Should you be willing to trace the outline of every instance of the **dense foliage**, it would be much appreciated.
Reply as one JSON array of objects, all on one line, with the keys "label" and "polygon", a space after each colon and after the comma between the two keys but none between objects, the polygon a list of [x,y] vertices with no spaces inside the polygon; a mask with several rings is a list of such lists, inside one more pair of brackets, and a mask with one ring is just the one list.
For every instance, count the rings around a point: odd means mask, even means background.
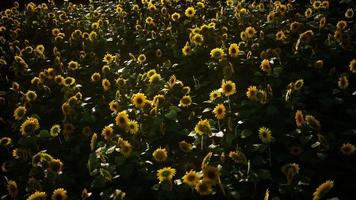
[{"label": "dense foliage", "polygon": [[84,5],[65,2],[59,6],[52,2],[39,4],[31,3],[21,6],[16,1],[13,7],[0,12],[1,127],[1,199],[248,199],[352,199],[351,193],[356,187],[355,151],[356,121],[355,87],[356,59],[355,55],[356,27],[354,21],[355,8],[351,1],[260,1],[229,0],[225,1],[203,0],[175,0],[99,1],[93,0]]}]

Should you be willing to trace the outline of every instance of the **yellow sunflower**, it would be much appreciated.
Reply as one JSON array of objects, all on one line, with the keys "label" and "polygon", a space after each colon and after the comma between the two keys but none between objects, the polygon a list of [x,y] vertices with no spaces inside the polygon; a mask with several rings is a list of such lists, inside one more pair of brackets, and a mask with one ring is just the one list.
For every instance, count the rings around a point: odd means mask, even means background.
[{"label": "yellow sunflower", "polygon": [[352,59],[354,60],[350,61],[349,66],[349,68],[352,73],[356,73],[356,59]]},{"label": "yellow sunflower", "polygon": [[137,93],[133,95],[131,99],[131,103],[137,108],[144,108],[144,107],[146,104],[147,100],[145,94],[141,93]]},{"label": "yellow sunflower", "polygon": [[145,54],[140,54],[137,59],[142,65],[146,60],[146,58]]},{"label": "yellow sunflower", "polygon": [[58,174],[59,173],[62,171],[63,165],[62,161],[58,159],[53,159],[49,162],[48,166],[48,170],[49,170]]},{"label": "yellow sunflower", "polygon": [[107,79],[103,79],[102,82],[102,86],[104,90],[105,91],[106,91],[110,90],[111,84],[109,80]]},{"label": "yellow sunflower", "polygon": [[185,15],[190,18],[194,17],[196,12],[194,8],[195,7],[188,7],[185,11]]},{"label": "yellow sunflower", "polygon": [[184,183],[191,187],[195,187],[198,183],[200,179],[201,176],[195,171],[194,170],[190,170],[188,173],[188,170],[182,178],[183,182]]},{"label": "yellow sunflower", "polygon": [[30,134],[39,129],[40,127],[40,125],[38,119],[33,117],[28,117],[22,124],[20,127],[20,131],[22,135],[25,135]]},{"label": "yellow sunflower", "polygon": [[29,90],[28,90],[25,95],[26,100],[30,102],[33,101],[35,101],[37,99],[37,95],[35,91]]},{"label": "yellow sunflower", "polygon": [[114,133],[114,131],[112,127],[108,126],[107,126],[103,128],[102,132],[102,136],[103,136],[105,140],[109,140],[113,137]]},{"label": "yellow sunflower", "polygon": [[233,57],[237,57],[239,54],[239,45],[235,43],[231,43],[233,44],[230,44],[228,51],[230,56]]},{"label": "yellow sunflower", "polygon": [[183,96],[180,100],[180,104],[178,105],[185,107],[187,107],[191,105],[192,101],[191,97],[188,95]]},{"label": "yellow sunflower", "polygon": [[115,59],[116,57],[109,53],[105,53],[107,54],[103,57],[103,62],[107,63],[105,64],[111,64],[114,60],[115,62]]},{"label": "yellow sunflower", "polygon": [[122,111],[118,113],[115,119],[116,123],[117,126],[118,124],[121,128],[125,128],[128,125],[129,121],[129,117],[126,111]]},{"label": "yellow sunflower", "polygon": [[15,120],[20,120],[26,115],[27,109],[23,106],[18,106],[14,111],[13,117],[14,115]]},{"label": "yellow sunflower", "polygon": [[210,93],[209,98],[212,102],[213,101],[218,98],[221,97],[221,92],[218,90],[214,90]]},{"label": "yellow sunflower", "polygon": [[79,67],[79,63],[75,61],[70,61],[68,64],[68,68],[72,70],[77,70]]},{"label": "yellow sunflower", "polygon": [[340,148],[341,153],[345,155],[350,155],[354,153],[356,149],[356,146],[352,144],[348,143],[344,143]]},{"label": "yellow sunflower", "polygon": [[168,154],[167,150],[165,148],[161,149],[163,148],[157,148],[153,153],[153,155],[152,153],[154,159],[157,161],[162,162],[167,160]]},{"label": "yellow sunflower", "polygon": [[176,12],[172,14],[171,17],[172,21],[176,21],[175,22],[179,20],[180,18],[180,14]]},{"label": "yellow sunflower", "polygon": [[332,189],[334,185],[334,181],[328,180],[327,181],[323,183],[317,188],[313,194],[313,200],[318,200],[322,199],[325,194]]},{"label": "yellow sunflower", "polygon": [[212,187],[211,183],[203,180],[204,181],[199,181],[197,185],[196,183],[195,190],[201,195],[208,195],[212,193]]},{"label": "yellow sunflower", "polygon": [[192,50],[188,42],[187,42],[183,48],[182,47],[182,52],[184,56],[186,56],[190,55]]},{"label": "yellow sunflower", "polygon": [[62,188],[57,188],[59,189],[55,189],[52,194],[51,199],[52,200],[66,200],[68,199],[67,195],[67,191],[66,190]]},{"label": "yellow sunflower", "polygon": [[236,93],[236,84],[233,82],[229,80],[227,82],[226,80],[222,80],[221,88],[223,93],[224,93],[225,96],[230,96]]},{"label": "yellow sunflower", "polygon": [[345,89],[349,86],[349,82],[347,76],[343,75],[341,76],[340,76],[338,81],[338,85],[340,89]]},{"label": "yellow sunflower", "polygon": [[139,125],[137,121],[133,120],[129,120],[128,126],[127,127],[128,131],[132,134],[134,134],[138,133],[139,129]]},{"label": "yellow sunflower", "polygon": [[181,151],[182,149],[182,151],[187,153],[192,151],[193,146],[191,146],[193,145],[185,141],[181,141],[180,143],[179,141],[179,147]]},{"label": "yellow sunflower", "polygon": [[245,33],[248,39],[249,37],[250,39],[254,37],[256,33],[256,31],[254,27],[248,26],[250,27],[248,27],[245,29]]},{"label": "yellow sunflower", "polygon": [[271,131],[270,129],[265,127],[261,127],[259,130],[259,136],[260,140],[264,143],[269,143],[271,142],[272,134],[271,136]]},{"label": "yellow sunflower", "polygon": [[27,200],[45,200],[47,196],[48,195],[44,192],[37,191],[35,192],[28,197]]},{"label": "yellow sunflower", "polygon": [[9,180],[7,183],[7,189],[8,193],[11,198],[15,199],[15,198],[18,194],[18,187],[16,182],[12,180]]},{"label": "yellow sunflower", "polygon": [[352,8],[348,8],[350,9],[347,9],[345,13],[345,17],[350,19],[351,18],[354,16],[354,12]]},{"label": "yellow sunflower", "polygon": [[203,180],[209,182],[213,185],[217,184],[220,178],[221,173],[220,172],[218,168],[216,167],[210,166],[206,166],[203,170]]},{"label": "yellow sunflower", "polygon": [[126,140],[122,140],[124,139],[120,138],[119,137],[118,142],[120,149],[120,153],[124,155],[126,157],[130,156],[130,155],[132,151],[132,145]]},{"label": "yellow sunflower", "polygon": [[320,123],[314,116],[310,115],[306,115],[305,117],[305,121],[306,121],[308,125],[315,129],[319,130],[321,126]]},{"label": "yellow sunflower", "polygon": [[171,181],[174,176],[175,176],[176,172],[177,171],[173,168],[169,167],[164,167],[164,168],[157,170],[157,177],[159,181],[159,183],[162,183],[164,181]]},{"label": "yellow sunflower", "polygon": [[223,104],[219,104],[214,108],[213,113],[214,113],[216,118],[218,119],[222,119],[224,118],[226,113],[226,109],[224,105]]},{"label": "yellow sunflower", "polygon": [[196,125],[194,130],[197,134],[201,136],[205,133],[210,133],[211,129],[211,127],[209,121],[206,119],[202,120],[200,120]]},{"label": "yellow sunflower", "polygon": [[265,72],[269,72],[267,73],[271,72],[271,68],[270,61],[268,59],[264,59],[261,63],[260,66],[261,70]]},{"label": "yellow sunflower", "polygon": [[210,53],[210,57],[216,59],[222,59],[224,55],[224,50],[221,48],[215,48],[213,49],[212,49]]},{"label": "yellow sunflower", "polygon": [[252,86],[249,86],[247,90],[246,95],[248,98],[248,99],[256,101],[258,100],[257,95],[258,91],[256,86],[250,85]]}]

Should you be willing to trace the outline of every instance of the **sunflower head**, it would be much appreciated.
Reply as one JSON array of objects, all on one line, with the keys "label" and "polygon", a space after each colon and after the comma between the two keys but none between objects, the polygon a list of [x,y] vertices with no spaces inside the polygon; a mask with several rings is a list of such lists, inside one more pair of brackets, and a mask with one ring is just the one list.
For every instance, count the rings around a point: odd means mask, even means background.
[{"label": "sunflower head", "polygon": [[196,12],[194,8],[195,7],[188,7],[185,11],[185,13],[186,17],[191,18],[193,18],[194,17]]},{"label": "sunflower head", "polygon": [[153,153],[153,155],[152,153],[154,159],[159,162],[162,162],[167,160],[168,154],[167,150],[165,148],[161,149],[163,148],[157,148]]},{"label": "sunflower head", "polygon": [[122,111],[118,113],[115,119],[116,123],[117,126],[118,124],[121,128],[125,128],[128,124],[129,120],[129,117],[126,111]]},{"label": "sunflower head", "polygon": [[224,56],[224,50],[221,48],[215,48],[213,49],[212,49],[210,53],[210,57],[216,59],[222,59]]},{"label": "sunflower head", "polygon": [[232,57],[237,57],[239,54],[239,45],[235,43],[231,43],[233,44],[230,44],[229,48],[228,52],[229,50],[229,55]]},{"label": "sunflower head", "polygon": [[319,200],[323,198],[327,192],[331,190],[334,186],[334,181],[328,180],[327,181],[318,186],[313,194],[313,200]]},{"label": "sunflower head", "polygon": [[200,181],[196,184],[195,189],[200,195],[208,195],[212,193],[212,186],[210,182],[202,180],[203,181]]},{"label": "sunflower head", "polygon": [[188,170],[182,178],[183,182],[184,183],[191,187],[195,187],[198,183],[201,177],[196,171],[192,170],[191,169],[188,173]]},{"label": "sunflower head", "polygon": [[141,93],[137,93],[133,95],[131,99],[131,103],[137,108],[144,108],[145,104],[146,106],[147,100],[145,94]]},{"label": "sunflower head", "polygon": [[223,119],[225,117],[226,109],[224,105],[223,104],[219,104],[214,108],[213,113],[214,113],[216,118],[219,119]]},{"label": "sunflower head", "polygon": [[137,134],[139,130],[139,125],[137,121],[135,120],[129,120],[127,127],[128,131],[132,134]]},{"label": "sunflower head", "polygon": [[189,143],[185,141],[181,141],[180,143],[179,141],[179,147],[181,151],[182,149],[182,151],[187,153],[192,151],[192,144]]},{"label": "sunflower head", "polygon": [[271,131],[269,128],[265,127],[261,127],[258,132],[259,133],[259,137],[262,142],[265,143],[270,143],[272,138]]},{"label": "sunflower head", "polygon": [[355,152],[356,148],[356,146],[350,143],[344,143],[340,148],[341,153],[345,155],[351,155]]},{"label": "sunflower head", "polygon": [[197,134],[201,136],[206,133],[210,133],[211,131],[211,127],[209,121],[206,119],[202,120],[200,120],[196,125],[194,130]]},{"label": "sunflower head", "polygon": [[114,131],[112,127],[108,126],[107,126],[103,128],[102,132],[102,136],[103,136],[105,140],[110,140],[114,135]]},{"label": "sunflower head", "polygon": [[183,96],[180,100],[180,104],[179,105],[183,107],[187,107],[191,105],[192,104],[192,100],[190,96],[191,95],[187,95]]},{"label": "sunflower head", "polygon": [[126,157],[130,156],[130,155],[132,151],[132,145],[126,140],[122,140],[124,139],[120,138],[119,137],[118,142],[120,149],[120,153],[124,155]]},{"label": "sunflower head", "polygon": [[236,93],[236,84],[233,82],[229,80],[228,81],[222,80],[221,88],[223,93],[224,93],[225,96],[230,96]]},{"label": "sunflower head", "polygon": [[67,192],[66,190],[62,188],[57,188],[59,189],[55,189],[52,194],[51,199],[52,200],[67,200],[68,196],[67,198]]},{"label": "sunflower head", "polygon": [[175,176],[176,172],[177,171],[173,168],[169,167],[164,167],[164,168],[157,170],[157,177],[159,181],[159,183],[162,183],[164,181],[171,181],[174,176]]},{"label": "sunflower head", "polygon": [[214,184],[218,183],[218,181],[220,177],[221,174],[218,168],[216,167],[210,166],[206,166],[203,170],[203,180],[207,182],[209,182],[213,185],[216,185]]}]

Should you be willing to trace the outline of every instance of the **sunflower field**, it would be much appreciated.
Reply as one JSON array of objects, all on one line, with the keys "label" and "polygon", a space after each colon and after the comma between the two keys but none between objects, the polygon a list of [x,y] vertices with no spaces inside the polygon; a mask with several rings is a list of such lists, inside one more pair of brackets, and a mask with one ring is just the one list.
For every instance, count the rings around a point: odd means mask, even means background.
[{"label": "sunflower field", "polygon": [[19,2],[13,1],[11,6],[0,9],[0,194],[0,199],[27,200],[145,199],[172,200],[178,199],[295,200],[311,199],[348,200],[355,199],[356,179],[356,28],[355,19],[356,5],[353,0],[307,0],[303,1],[285,0],[106,0],[91,0],[80,3],[66,1],[59,3],[50,0],[45,3]]}]

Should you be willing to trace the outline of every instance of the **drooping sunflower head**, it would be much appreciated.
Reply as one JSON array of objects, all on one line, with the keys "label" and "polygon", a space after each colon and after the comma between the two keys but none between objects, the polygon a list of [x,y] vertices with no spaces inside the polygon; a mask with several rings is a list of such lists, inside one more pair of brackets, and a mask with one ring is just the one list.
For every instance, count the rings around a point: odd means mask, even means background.
[{"label": "drooping sunflower head", "polygon": [[131,103],[137,108],[144,108],[145,104],[146,106],[147,100],[145,94],[141,93],[137,93],[133,95],[131,99]]},{"label": "drooping sunflower head", "polygon": [[10,197],[15,198],[18,194],[18,187],[16,182],[12,180],[9,180],[7,183],[7,190]]},{"label": "drooping sunflower head", "polygon": [[167,150],[165,148],[161,149],[163,148],[157,148],[153,153],[153,155],[152,153],[154,159],[159,162],[162,162],[167,160],[168,154]]},{"label": "drooping sunflower head", "polygon": [[35,192],[28,197],[27,200],[45,200],[47,196],[46,192],[43,192],[37,191]]},{"label": "drooping sunflower head", "polygon": [[354,60],[350,61],[349,66],[349,68],[352,73],[356,73],[356,59],[352,59]]},{"label": "drooping sunflower head", "polygon": [[182,151],[187,153],[192,151],[193,146],[191,146],[193,145],[185,141],[181,141],[180,143],[179,141],[179,147],[181,151],[182,149]]},{"label": "drooping sunflower head", "polygon": [[323,183],[317,188],[313,194],[313,200],[319,200],[323,198],[327,192],[331,190],[334,186],[334,181],[328,180],[327,181]]}]

